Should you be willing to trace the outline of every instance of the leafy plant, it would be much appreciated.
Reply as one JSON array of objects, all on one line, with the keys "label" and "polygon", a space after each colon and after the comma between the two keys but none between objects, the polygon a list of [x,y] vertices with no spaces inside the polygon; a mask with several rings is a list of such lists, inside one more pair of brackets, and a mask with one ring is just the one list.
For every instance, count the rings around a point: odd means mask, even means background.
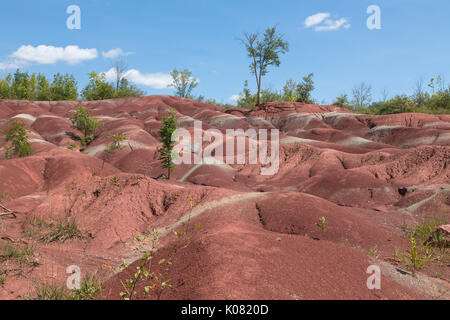
[{"label": "leafy plant", "polygon": [[78,144],[74,142],[75,143],[73,143],[68,146],[67,145],[67,149],[74,151],[78,149],[79,148]]},{"label": "leafy plant", "polygon": [[[120,293],[121,298],[125,300],[131,300],[136,293],[137,295],[136,288],[137,281],[143,277],[146,279],[154,275],[149,272],[147,266],[149,262],[151,262],[156,252],[159,241],[160,233],[155,229],[149,234],[150,235],[145,234],[140,237],[135,237],[135,241],[141,242],[145,241],[149,235],[151,237],[151,248],[142,255],[139,265],[136,267],[136,271],[132,277],[124,282],[120,280],[123,287],[125,291]],[[119,267],[119,273],[129,267],[125,262]],[[148,293],[150,289],[143,289]]]},{"label": "leafy plant", "polygon": [[6,151],[5,159],[11,159],[16,156],[19,157],[24,157],[32,155],[33,151],[29,142],[27,138],[27,131],[25,128],[26,124],[19,122],[17,119],[13,118],[10,121],[8,130],[3,131],[3,133],[7,142],[11,142],[11,147],[7,146],[4,147]]},{"label": "leafy plant", "polygon": [[117,134],[110,135],[110,137],[113,141],[108,145],[107,146],[104,152],[103,160],[102,165],[102,169],[103,169],[105,161],[117,151],[123,149],[123,147],[120,142],[126,141],[128,139],[125,134],[119,133],[115,133]]},{"label": "leafy plant", "polygon": [[119,181],[117,177],[115,176],[114,175],[111,179],[111,183],[116,186],[119,186],[118,181]]},{"label": "leafy plant", "polygon": [[395,256],[398,260],[406,265],[412,269],[413,276],[415,276],[417,271],[425,267],[428,263],[432,261],[433,258],[433,254],[430,247],[428,246],[421,248],[417,246],[417,242],[414,237],[410,236],[408,239],[410,245],[410,249],[403,253],[396,251]]},{"label": "leafy plant", "polygon": [[162,168],[166,168],[168,171],[168,179],[170,179],[171,169],[175,167],[172,161],[173,157],[172,153],[175,143],[172,139],[173,134],[177,128],[177,124],[175,118],[175,113],[172,109],[168,111],[168,116],[162,119],[162,125],[159,131],[162,141],[162,147],[157,150],[160,154],[159,160],[163,161],[162,162]]},{"label": "leafy plant", "polygon": [[89,145],[93,140],[97,138],[98,134],[98,129],[100,129],[102,124],[98,119],[91,117],[91,111],[84,108],[81,105],[78,110],[69,118],[72,123],[72,127],[84,133],[81,139],[81,145],[85,146]]},{"label": "leafy plant", "polygon": [[80,288],[72,290],[71,299],[74,300],[90,300],[97,299],[101,293],[103,289],[103,285],[101,281],[96,273],[86,276],[80,283]]},{"label": "leafy plant", "polygon": [[[171,268],[175,262],[178,250],[185,248],[190,244],[191,233],[188,228],[191,216],[190,210],[187,222],[181,222],[182,229],[172,231],[176,238],[174,245],[167,245],[164,249],[167,254],[165,258],[160,259],[157,263],[155,271],[153,261],[157,252],[160,239],[160,234],[157,230],[153,229],[151,233],[134,237],[135,241],[142,243],[146,241],[150,236],[151,249],[146,251],[142,256],[138,265],[132,277],[124,282],[120,280],[124,290],[120,294],[121,298],[125,300],[131,300],[137,294],[136,287],[139,280],[144,281],[143,294],[148,295],[151,291],[155,294],[157,299],[159,300],[164,291],[171,286],[169,277]],[[200,203],[190,198],[190,204],[191,210]],[[129,267],[125,262],[119,268],[120,273]],[[196,229],[202,232],[201,228],[196,224]]]},{"label": "leafy plant", "polygon": [[320,221],[316,224],[321,230],[321,232],[325,232],[326,219],[325,217],[322,217],[318,220]]}]

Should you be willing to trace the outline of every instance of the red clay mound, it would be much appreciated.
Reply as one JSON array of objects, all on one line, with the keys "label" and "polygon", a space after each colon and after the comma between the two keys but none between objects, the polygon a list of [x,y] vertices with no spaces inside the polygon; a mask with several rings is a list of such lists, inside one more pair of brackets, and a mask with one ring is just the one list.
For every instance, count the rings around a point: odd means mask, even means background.
[{"label": "red clay mound", "polygon": [[351,169],[337,172],[333,175],[325,175],[315,176],[302,187],[302,192],[309,193],[339,204],[358,207],[370,207],[382,204],[391,204],[398,200],[400,196],[395,188],[368,174],[362,173]]},{"label": "red clay mound", "polygon": [[[161,298],[190,299],[379,299],[450,298],[443,293],[450,284],[447,264],[433,260],[413,280],[408,272],[398,273],[395,268],[410,269],[393,251],[408,252],[402,228],[407,224],[417,224],[425,218],[439,218],[448,222],[450,214],[450,115],[407,114],[380,116],[354,114],[338,107],[286,102],[265,103],[252,110],[222,108],[192,100],[162,95],[97,101],[66,101],[48,102],[0,100],[0,130],[7,129],[11,116],[26,124],[33,156],[5,160],[5,146],[10,146],[0,134],[0,203],[16,211],[16,215],[0,215],[0,243],[33,244],[35,253],[25,276],[13,262],[0,259],[0,272],[6,270],[6,281],[0,288],[0,298],[22,298],[32,290],[33,284],[51,281],[63,285],[67,278],[66,267],[75,264],[87,272],[98,271],[112,276],[104,292],[108,299],[118,298],[122,289],[119,279],[134,273],[136,263],[119,275],[112,274],[124,259],[135,262],[150,243],[136,243],[133,238],[156,228],[160,233],[158,258],[169,258],[165,244],[177,244],[173,232],[189,222],[191,229],[197,223],[203,232],[194,232],[189,245],[180,249],[168,276],[172,285]],[[244,162],[227,164],[226,157],[214,159],[213,154],[204,154],[201,163],[180,164],[172,171],[171,180],[165,180],[157,149],[161,146],[159,132],[162,120],[170,109],[175,109],[178,125],[193,134],[194,121],[202,121],[203,133],[212,128],[223,137],[228,129],[278,129],[280,133],[279,166],[270,176],[261,174],[269,165],[249,164],[249,138],[245,138]],[[82,238],[48,244],[28,230],[36,220],[55,223],[72,218],[82,233]],[[70,117],[82,105],[103,123],[96,139],[82,151],[66,149],[73,143],[80,145],[81,133],[71,127]],[[373,263],[383,268],[382,290],[367,290],[367,267]],[[115,133],[125,134],[128,140],[121,143],[122,149],[106,157],[105,151]],[[191,157],[211,144],[207,141],[197,142],[192,140],[186,154]],[[321,216],[326,218],[325,233],[317,225]],[[143,296],[140,283],[138,298],[157,298]]]},{"label": "red clay mound", "polygon": [[[367,255],[353,248],[336,244],[325,240],[316,241],[304,236],[283,234],[265,230],[259,220],[254,200],[247,200],[241,196],[228,200],[228,204],[223,200],[221,205],[211,203],[210,209],[206,208],[200,215],[192,218],[191,227],[195,222],[204,231],[199,233],[193,227],[194,237],[187,247],[180,249],[175,257],[175,262],[166,276],[173,285],[162,293],[161,299],[405,299],[418,298],[416,294],[392,281],[389,277],[383,278],[382,290],[369,290],[366,285],[367,277],[366,270],[371,263]],[[138,262],[130,266],[129,271],[120,274],[107,283],[105,292],[112,299],[117,299],[119,294],[123,289],[119,279],[124,280],[129,279]],[[149,284],[144,281],[138,283],[136,288],[137,298],[145,298],[143,288]],[[154,260],[158,261],[169,257],[162,252]],[[151,291],[149,298],[155,298]],[[177,245],[172,239],[171,246]],[[180,230],[180,226],[174,230]]]},{"label": "red clay mound", "polygon": [[[314,239],[326,240],[341,244],[350,244],[362,247],[367,250],[373,248],[377,248],[382,251],[386,250],[386,255],[393,255],[392,246],[402,246],[403,241],[395,233],[385,230],[355,214],[347,208],[335,205],[335,204],[318,197],[302,193],[287,192],[283,193],[271,194],[258,200],[256,204],[261,222],[264,228],[271,231],[288,234],[294,234],[308,236]],[[318,225],[321,217],[325,217],[324,232]]]},{"label": "red clay mound", "polygon": [[44,178],[43,174],[45,170],[46,162],[44,158],[35,156],[14,160],[0,160],[0,190],[13,197],[17,197],[30,194],[41,189],[44,184]]}]

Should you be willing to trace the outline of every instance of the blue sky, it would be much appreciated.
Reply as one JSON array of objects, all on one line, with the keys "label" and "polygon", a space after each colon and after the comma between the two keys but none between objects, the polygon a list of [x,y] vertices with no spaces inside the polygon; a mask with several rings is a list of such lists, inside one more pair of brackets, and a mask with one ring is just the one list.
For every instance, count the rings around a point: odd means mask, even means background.
[{"label": "blue sky", "polygon": [[[7,66],[20,65],[23,70],[52,74],[58,72],[75,74],[81,88],[88,82],[88,71],[105,72],[110,69],[111,60],[102,56],[102,52],[120,48],[130,69],[134,70],[131,77],[147,94],[171,94],[174,90],[161,88],[167,80],[167,74],[174,68],[189,68],[200,81],[193,93],[229,103],[229,98],[241,92],[244,80],[249,80],[250,89],[256,88],[248,68],[249,60],[242,45],[237,39],[245,32],[264,31],[265,28],[276,24],[290,45],[290,51],[281,57],[281,67],[272,69],[263,80],[263,86],[279,90],[288,78],[298,79],[310,72],[314,72],[316,85],[313,95],[317,101],[331,103],[334,98],[343,92],[350,94],[355,84],[364,81],[372,86],[374,98],[379,98],[385,88],[390,95],[401,93],[411,93],[416,81],[422,77],[427,81],[440,73],[445,79],[450,80],[450,18],[450,2],[443,0],[426,1],[422,0],[317,0],[313,1],[293,0],[242,0],[238,1],[200,0],[146,1],[138,0],[116,1],[85,0],[4,1],[0,3],[0,25],[2,32],[0,46],[0,74],[4,76]],[[367,15],[366,10],[369,5],[378,5],[381,9],[381,30],[369,30],[366,26]],[[71,5],[78,5],[81,10],[81,30],[68,30],[66,8]],[[319,13],[328,13],[320,24],[305,28],[305,19]],[[342,25],[331,31],[320,31],[316,27],[333,25],[342,20]],[[43,53],[37,46],[53,46]],[[78,48],[68,50],[66,46],[78,46]]]}]

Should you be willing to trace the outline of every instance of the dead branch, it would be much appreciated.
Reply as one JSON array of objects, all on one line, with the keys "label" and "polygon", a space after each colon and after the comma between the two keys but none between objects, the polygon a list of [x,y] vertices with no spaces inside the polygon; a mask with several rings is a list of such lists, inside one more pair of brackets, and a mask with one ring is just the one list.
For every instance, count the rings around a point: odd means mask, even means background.
[{"label": "dead branch", "polygon": [[0,216],[11,215],[15,218],[17,217],[14,211],[9,209],[6,207],[0,204],[0,208],[4,209],[5,210],[7,211],[5,212],[0,212]]}]

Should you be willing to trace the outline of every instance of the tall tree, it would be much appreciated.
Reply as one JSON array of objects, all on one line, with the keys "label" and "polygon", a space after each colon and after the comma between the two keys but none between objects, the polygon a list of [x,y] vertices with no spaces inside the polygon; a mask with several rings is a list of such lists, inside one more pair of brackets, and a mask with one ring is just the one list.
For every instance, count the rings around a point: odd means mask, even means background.
[{"label": "tall tree", "polygon": [[313,103],[312,96],[311,98],[311,93],[314,89],[314,82],[312,78],[314,74],[310,72],[307,76],[303,77],[301,82],[297,85],[298,95],[297,101],[299,102],[308,103]]},{"label": "tall tree", "polygon": [[187,69],[181,71],[174,69],[170,74],[172,78],[172,83],[168,86],[175,88],[176,92],[174,93],[178,96],[184,98],[192,98],[191,93],[194,88],[198,86],[198,80],[192,77],[192,72]]},{"label": "tall tree", "polygon": [[89,75],[89,82],[83,90],[82,93],[82,97],[87,100],[101,100],[114,98],[115,92],[114,86],[106,81],[106,77],[104,73],[98,74],[92,71]]},{"label": "tall tree", "polygon": [[352,91],[353,96],[352,103],[354,107],[355,110],[361,110],[368,107],[370,103],[372,100],[372,87],[364,82],[361,82],[361,83],[355,86]]},{"label": "tall tree", "polygon": [[244,33],[244,39],[239,39],[244,45],[247,51],[249,59],[251,57],[250,71],[255,77],[258,91],[257,92],[257,105],[260,104],[261,88],[262,77],[266,75],[270,66],[274,66],[278,67],[280,64],[280,60],[279,55],[286,53],[289,49],[288,42],[283,40],[283,35],[279,34],[275,26],[267,29],[261,38],[260,33]]}]

